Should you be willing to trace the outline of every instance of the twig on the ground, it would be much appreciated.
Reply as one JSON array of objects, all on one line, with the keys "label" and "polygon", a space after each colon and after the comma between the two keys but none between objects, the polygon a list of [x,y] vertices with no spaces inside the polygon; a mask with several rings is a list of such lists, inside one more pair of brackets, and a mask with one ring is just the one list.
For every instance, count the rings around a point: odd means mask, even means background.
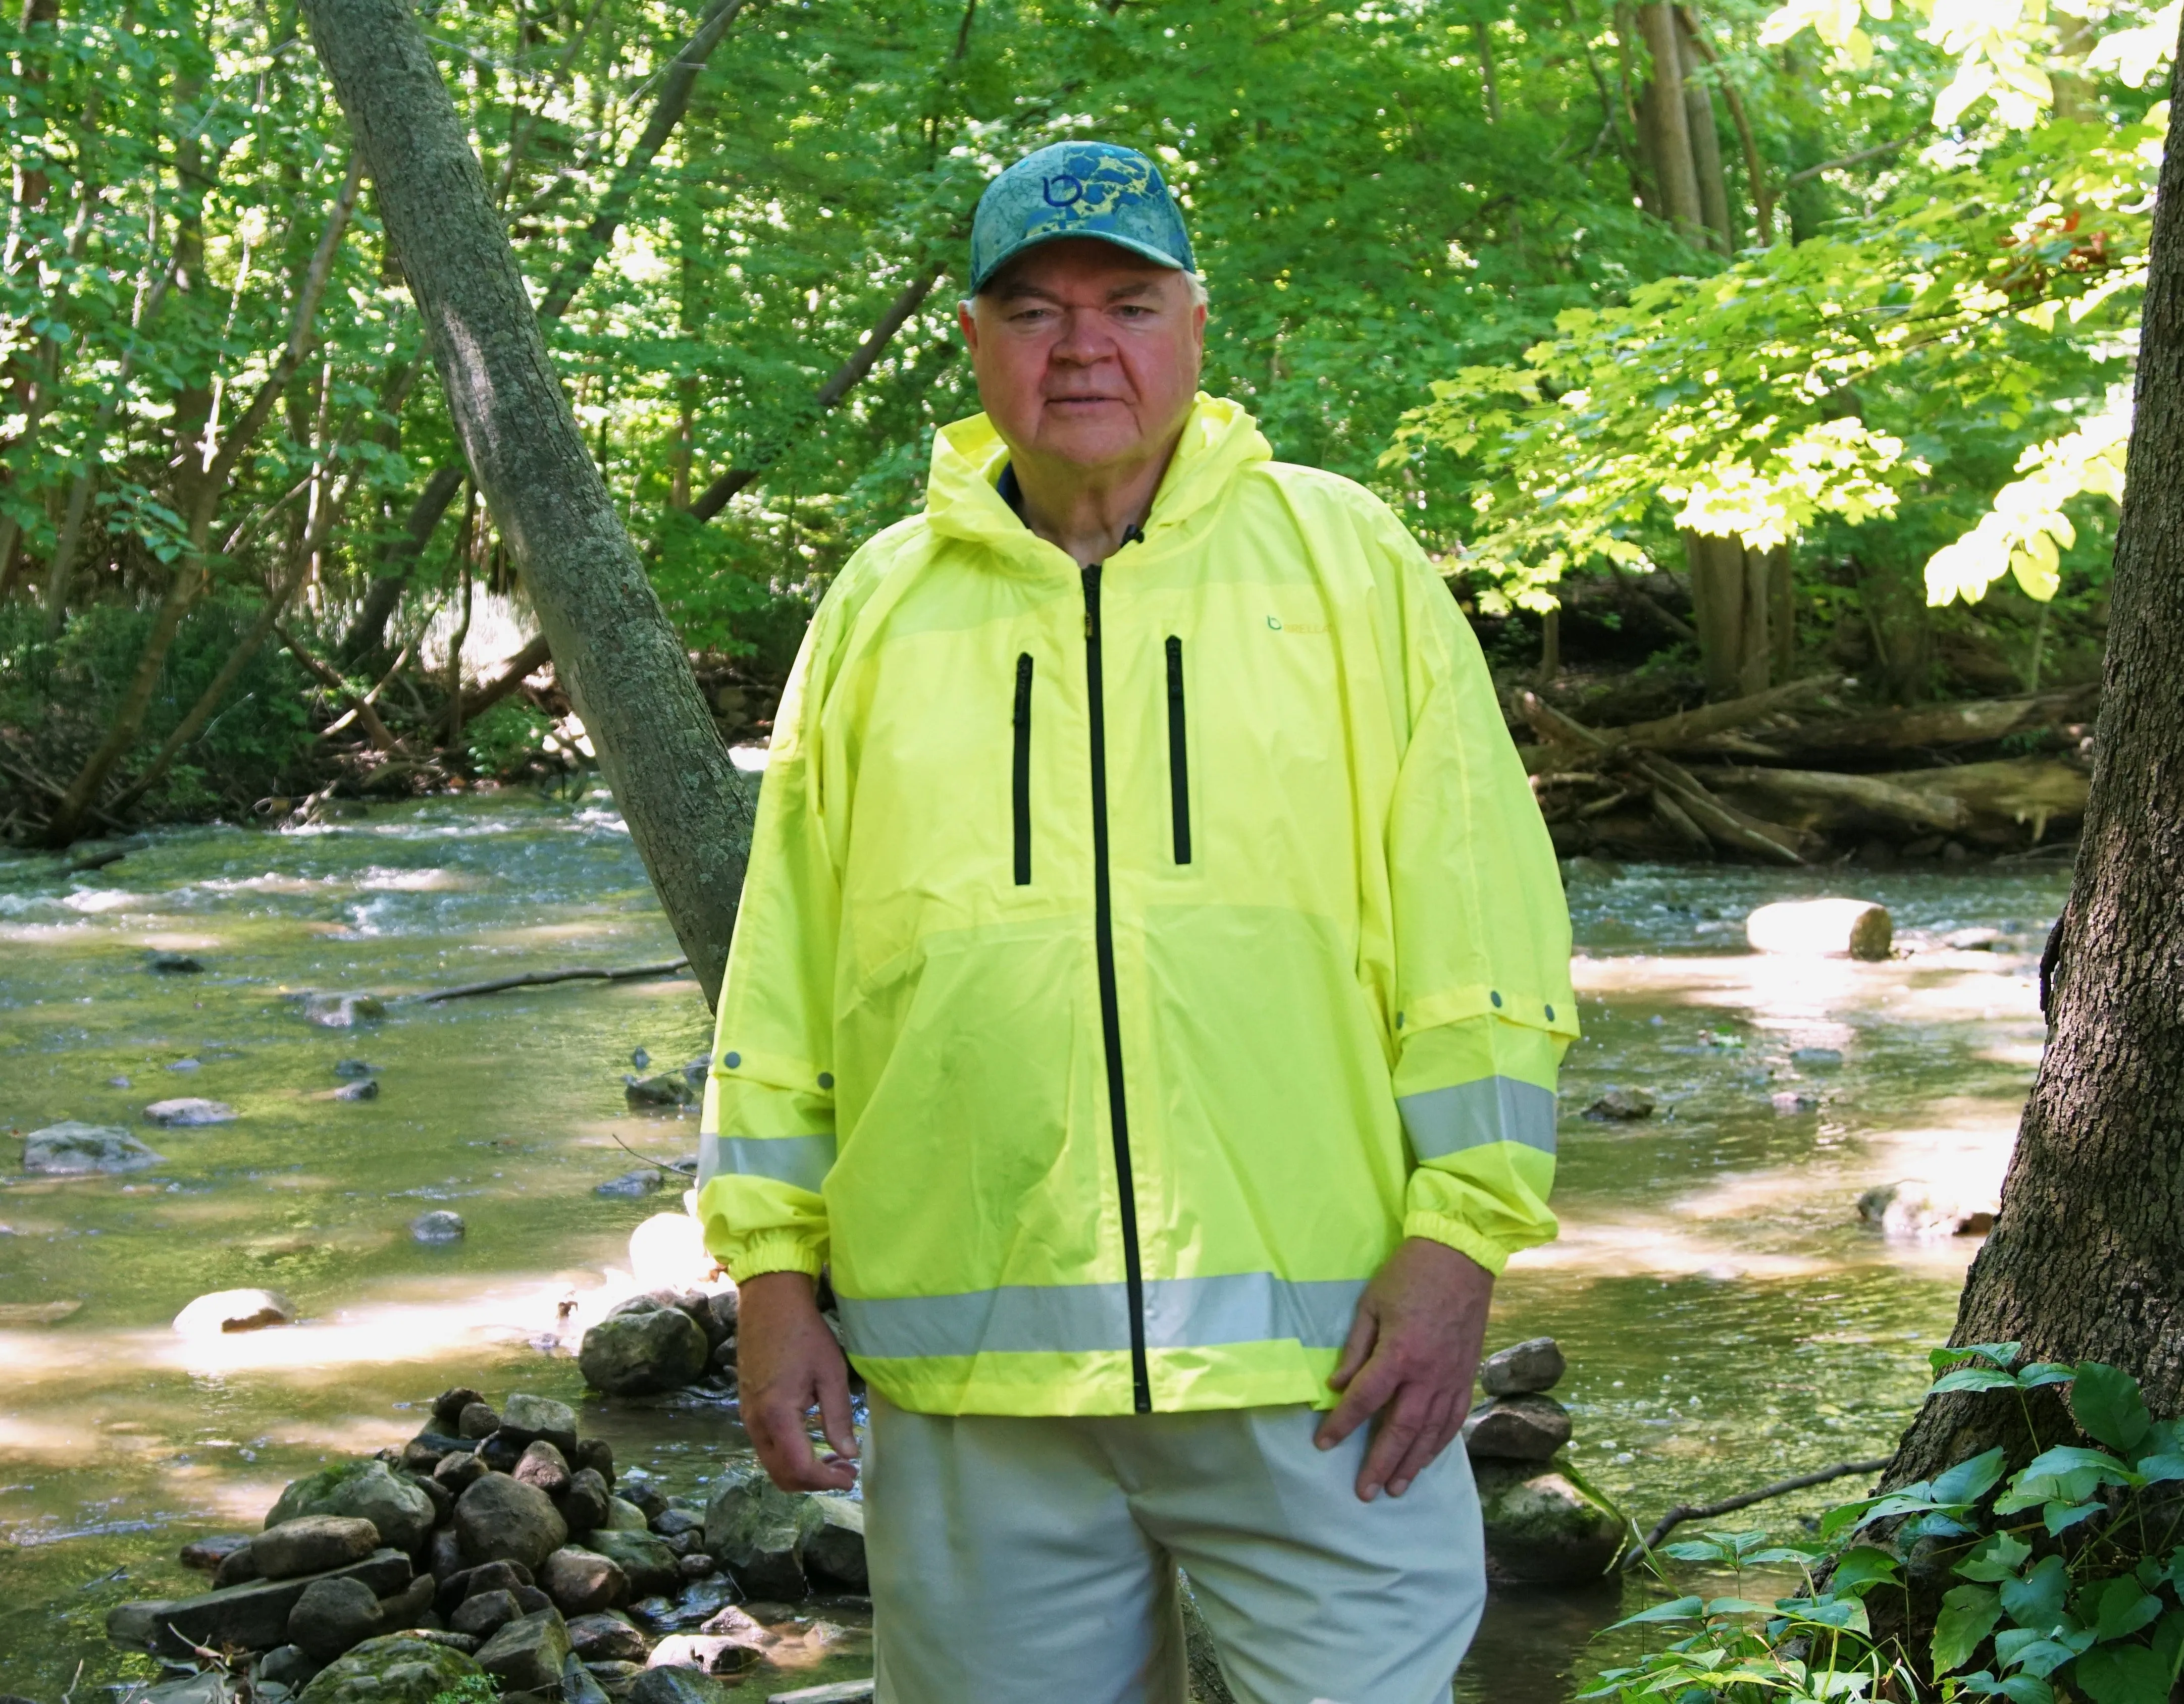
[{"label": "twig on the ground", "polygon": [[611,1139],[628,1154],[645,1164],[662,1172],[670,1172],[680,1178],[688,1176],[676,1162],[657,1161],[643,1154],[631,1147],[616,1133],[610,1133]]},{"label": "twig on the ground", "polygon": [[490,994],[524,987],[549,984],[575,980],[623,981],[667,975],[688,967],[689,961],[685,957],[666,962],[616,969],[576,967],[549,972],[536,972],[446,989],[413,997],[421,1003],[437,1003],[456,999]]},{"label": "twig on the ground", "polygon": [[1633,1566],[1652,1551],[1674,1528],[1689,1520],[1708,1518],[1739,1511],[1758,1502],[1847,1477],[1878,1473],[1887,1465],[1887,1457],[1838,1464],[1769,1484],[1755,1490],[1710,1504],[1671,1506],[1631,1553],[1624,1566]]}]

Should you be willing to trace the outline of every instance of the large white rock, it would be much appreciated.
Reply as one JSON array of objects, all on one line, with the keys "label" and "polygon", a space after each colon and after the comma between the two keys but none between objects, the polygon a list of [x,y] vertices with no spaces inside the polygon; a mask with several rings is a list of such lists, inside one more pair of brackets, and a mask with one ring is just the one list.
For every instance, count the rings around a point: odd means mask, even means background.
[{"label": "large white rock", "polygon": [[1869,961],[1887,960],[1892,946],[1892,921],[1886,908],[1869,901],[1847,898],[1829,898],[1808,900],[1780,902],[1760,907],[1747,916],[1746,929],[1749,945],[1759,952],[1812,955],[1835,955]]},{"label": "large white rock", "polygon": [[195,1299],[174,1318],[173,1330],[187,1338],[209,1338],[292,1323],[297,1316],[293,1305],[280,1294],[265,1289],[248,1289],[211,1293]]},{"label": "large white rock", "polygon": [[1859,1217],[1893,1238],[1930,1239],[1964,1235],[1983,1235],[1991,1231],[2000,1205],[1992,1192],[1947,1187],[1928,1180],[1907,1179],[1869,1189],[1858,1199]]},{"label": "large white rock", "polygon": [[31,1133],[25,1139],[24,1167],[26,1172],[52,1174],[77,1174],[130,1172],[163,1163],[164,1159],[119,1127],[89,1125],[71,1119]]},{"label": "large white rock", "polygon": [[705,1248],[701,1226],[688,1211],[649,1216],[632,1231],[629,1242],[630,1267],[640,1291],[667,1287],[677,1289],[710,1289],[715,1281],[719,1264]]}]

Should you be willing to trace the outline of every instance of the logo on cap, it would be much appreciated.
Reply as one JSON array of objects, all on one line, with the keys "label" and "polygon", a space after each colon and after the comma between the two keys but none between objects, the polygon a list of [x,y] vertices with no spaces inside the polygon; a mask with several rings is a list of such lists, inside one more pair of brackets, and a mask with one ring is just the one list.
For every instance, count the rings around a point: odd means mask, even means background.
[{"label": "logo on cap", "polygon": [[1064,173],[1049,176],[1044,181],[1044,197],[1049,206],[1067,207],[1082,199],[1084,192],[1081,181],[1074,175]]}]

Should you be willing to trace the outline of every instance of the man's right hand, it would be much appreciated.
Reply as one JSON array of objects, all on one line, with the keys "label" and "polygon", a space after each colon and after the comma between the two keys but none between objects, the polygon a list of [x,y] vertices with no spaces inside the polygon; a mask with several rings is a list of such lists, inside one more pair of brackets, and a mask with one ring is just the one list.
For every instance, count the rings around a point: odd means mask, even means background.
[{"label": "man's right hand", "polygon": [[[857,1448],[849,1391],[847,1361],[816,1306],[813,1279],[800,1272],[782,1272],[755,1276],[739,1287],[738,1364],[741,1417],[762,1464],[777,1487],[788,1491],[845,1491],[855,1484]],[[814,1451],[805,1418],[814,1406],[819,1410],[824,1433],[834,1453],[822,1458]]]}]

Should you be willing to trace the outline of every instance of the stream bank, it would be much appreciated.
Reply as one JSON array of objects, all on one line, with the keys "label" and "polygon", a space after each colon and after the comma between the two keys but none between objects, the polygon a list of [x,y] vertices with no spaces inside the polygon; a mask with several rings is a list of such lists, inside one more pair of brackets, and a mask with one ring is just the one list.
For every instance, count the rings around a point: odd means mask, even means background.
[{"label": "stream bank", "polygon": [[[717,1398],[590,1395],[559,1331],[561,1304],[636,1284],[627,1238],[664,1200],[595,1193],[644,1155],[672,1160],[694,1148],[694,1113],[627,1105],[634,1050],[671,1063],[704,1053],[710,1024],[693,983],[681,979],[537,988],[438,1006],[400,1002],[348,1030],[311,1025],[286,996],[303,990],[402,994],[560,966],[655,963],[676,951],[627,837],[603,795],[555,801],[514,791],[381,807],[292,833],[170,830],[98,871],[0,866],[0,1126],[25,1133],[64,1119],[130,1127],[164,1162],[127,1175],[67,1179],[15,1174],[17,1148],[0,1147],[0,1690],[54,1700],[85,1661],[76,1703],[137,1672],[103,1638],[109,1608],[202,1585],[175,1560],[187,1539],[256,1525],[287,1481],[414,1436],[433,1394],[458,1380],[560,1399],[667,1495],[700,1498],[749,1456],[731,1407]],[[1945,1336],[1975,1237],[1894,1236],[1859,1219],[1858,1197],[1877,1184],[1997,1180],[2042,1041],[2032,974],[2068,871],[1999,866],[1847,872],[1613,865],[1587,858],[1568,864],[1585,1036],[1566,1066],[1557,1244],[1519,1258],[1498,1289],[1492,1342],[1554,1335],[1573,1368],[1557,1392],[1576,1421],[1572,1460],[1638,1519],[1837,1461],[1886,1453],[1925,1384],[1925,1350]],[[1559,1704],[1615,1647],[1586,1643],[1637,1585],[1614,1579],[1593,1594],[1499,1594],[1457,1690],[1464,1699]],[[1902,955],[1878,964],[1773,958],[1745,949],[1742,919],[1767,901],[1849,891],[1889,906]],[[257,1286],[283,1292],[299,1323],[243,1335],[181,1339],[169,1323],[198,1295]],[[228,1104],[232,1122],[165,1130],[143,1122],[143,1105],[181,1095]],[[1646,1090],[1655,1111],[1628,1122],[1578,1117],[1614,1089]],[[421,1243],[409,1226],[429,1210],[462,1216],[460,1240]],[[348,1059],[372,1066],[376,1099],[335,1100]],[[1836,1498],[1838,1486],[1758,1512],[1786,1523]],[[198,973],[152,969],[159,952],[195,958]]]}]

